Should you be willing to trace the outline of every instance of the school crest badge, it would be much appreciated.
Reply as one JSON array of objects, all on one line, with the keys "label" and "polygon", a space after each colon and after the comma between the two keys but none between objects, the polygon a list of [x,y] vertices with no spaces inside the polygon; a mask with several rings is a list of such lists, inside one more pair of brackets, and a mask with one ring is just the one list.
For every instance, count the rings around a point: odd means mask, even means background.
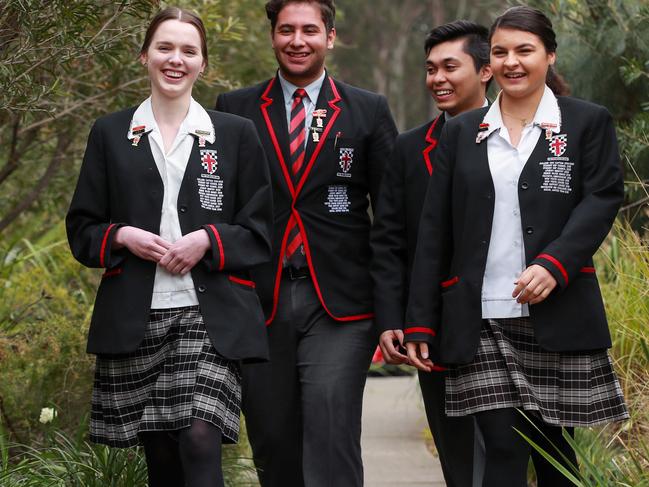
[{"label": "school crest badge", "polygon": [[339,164],[342,172],[337,173],[337,176],[342,177],[351,177],[350,171],[353,162],[354,150],[353,148],[340,148]]},{"label": "school crest badge", "polygon": [[552,154],[556,157],[562,156],[565,152],[567,148],[567,134],[560,134],[552,136],[549,140],[549,149]]},{"label": "school crest badge", "polygon": [[218,162],[217,159],[217,150],[201,150],[200,152],[201,158],[201,162],[202,166],[208,174],[214,174],[216,171]]}]

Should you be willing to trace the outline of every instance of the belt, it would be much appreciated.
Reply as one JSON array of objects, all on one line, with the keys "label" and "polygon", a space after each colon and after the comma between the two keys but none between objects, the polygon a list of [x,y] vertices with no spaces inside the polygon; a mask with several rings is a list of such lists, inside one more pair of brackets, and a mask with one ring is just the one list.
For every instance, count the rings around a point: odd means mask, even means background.
[{"label": "belt", "polygon": [[283,275],[291,280],[296,280],[308,278],[310,276],[310,272],[308,266],[302,267],[298,269],[293,267],[289,265],[289,266],[285,267],[283,271]]}]

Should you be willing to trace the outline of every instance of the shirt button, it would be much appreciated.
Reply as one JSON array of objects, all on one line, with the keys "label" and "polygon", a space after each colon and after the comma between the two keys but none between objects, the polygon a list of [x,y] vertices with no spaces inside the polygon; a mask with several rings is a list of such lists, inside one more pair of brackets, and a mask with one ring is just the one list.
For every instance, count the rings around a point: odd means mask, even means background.
[{"label": "shirt button", "polygon": [[198,288],[199,293],[204,293],[206,290],[206,286],[202,285],[199,285]]},{"label": "shirt button", "polygon": [[525,230],[528,235],[530,235],[534,233],[534,231],[533,227],[527,227],[526,230]]},{"label": "shirt button", "polygon": [[180,208],[180,212],[182,213],[186,213],[187,211],[187,207],[185,206],[181,206]]},{"label": "shirt button", "polygon": [[513,210],[513,215],[515,216],[519,216],[519,211],[516,209]]},{"label": "shirt button", "polygon": [[523,182],[521,185],[521,189],[526,190],[530,187],[529,186],[527,182]]}]

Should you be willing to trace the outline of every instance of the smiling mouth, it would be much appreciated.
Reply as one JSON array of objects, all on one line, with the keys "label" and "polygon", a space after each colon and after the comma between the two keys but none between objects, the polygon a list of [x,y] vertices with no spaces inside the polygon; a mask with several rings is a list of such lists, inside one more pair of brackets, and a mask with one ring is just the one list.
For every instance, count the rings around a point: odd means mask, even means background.
[{"label": "smiling mouth", "polygon": [[435,90],[434,92],[435,96],[440,97],[445,97],[450,95],[454,93],[454,91],[449,89],[444,89],[446,90]]},{"label": "smiling mouth", "polygon": [[287,56],[288,54],[289,58],[296,59],[302,59],[306,58],[309,54],[308,52],[301,52],[297,53],[293,52],[287,52]]},{"label": "smiling mouth", "polygon": [[506,78],[511,79],[519,79],[524,77],[527,75],[524,73],[506,73],[505,76]]},{"label": "smiling mouth", "polygon": [[164,70],[163,73],[167,77],[175,79],[179,79],[185,76],[185,73],[177,71],[168,70]]}]

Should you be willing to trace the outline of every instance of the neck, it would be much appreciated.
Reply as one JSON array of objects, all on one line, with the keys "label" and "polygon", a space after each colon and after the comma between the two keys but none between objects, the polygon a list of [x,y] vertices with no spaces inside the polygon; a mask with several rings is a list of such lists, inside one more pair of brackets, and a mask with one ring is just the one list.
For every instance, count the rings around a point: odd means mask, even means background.
[{"label": "neck", "polygon": [[320,70],[315,75],[307,76],[294,76],[290,74],[283,71],[280,66],[279,70],[282,76],[285,80],[299,88],[304,88],[312,83],[318,79],[325,72],[324,66],[322,66]]},{"label": "neck", "polygon": [[179,127],[180,125],[187,115],[189,109],[191,98],[191,92],[178,98],[170,99],[164,98],[159,96],[154,92],[151,99],[153,114],[158,125],[172,126]]},{"label": "neck", "polygon": [[542,88],[527,96],[522,98],[513,98],[503,91],[500,100],[500,104],[501,112],[505,112],[509,115],[521,119],[531,120],[534,116],[537,110],[544,92],[544,85]]},{"label": "neck", "polygon": [[483,107],[485,102],[486,96],[485,90],[480,90],[475,97],[470,100],[466,105],[463,105],[457,109],[453,110],[447,110],[448,116],[454,117],[462,113]]}]

